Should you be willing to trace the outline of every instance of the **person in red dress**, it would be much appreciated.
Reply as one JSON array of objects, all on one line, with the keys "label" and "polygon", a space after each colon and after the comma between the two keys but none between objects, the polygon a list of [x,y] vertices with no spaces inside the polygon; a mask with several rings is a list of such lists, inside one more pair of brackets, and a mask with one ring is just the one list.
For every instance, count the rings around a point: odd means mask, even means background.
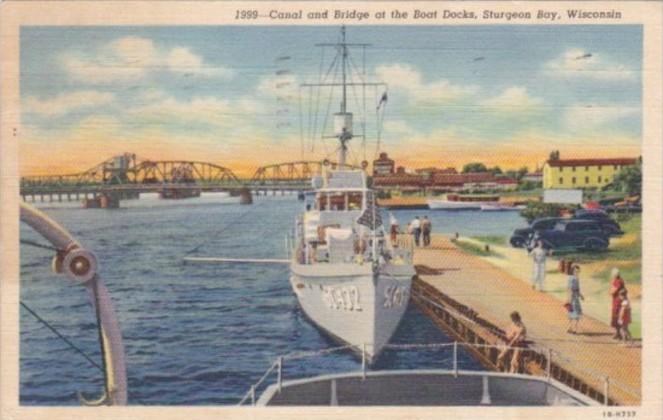
[{"label": "person in red dress", "polygon": [[612,276],[611,287],[609,292],[612,299],[611,325],[615,330],[616,332],[613,338],[622,340],[622,336],[618,320],[620,312],[621,299],[619,295],[621,290],[626,290],[624,280],[621,278],[620,273],[618,268],[613,268],[612,272]]}]

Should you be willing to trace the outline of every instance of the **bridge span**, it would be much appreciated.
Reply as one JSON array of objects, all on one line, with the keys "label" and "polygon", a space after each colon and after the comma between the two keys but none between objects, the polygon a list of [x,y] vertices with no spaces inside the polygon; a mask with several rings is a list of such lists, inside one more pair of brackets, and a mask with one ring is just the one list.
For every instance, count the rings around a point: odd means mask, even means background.
[{"label": "bridge span", "polygon": [[321,174],[325,167],[335,168],[338,164],[328,161],[297,161],[272,164],[259,167],[250,178],[239,178],[229,168],[208,162],[177,160],[155,161],[147,159],[139,160],[135,154],[127,153],[110,158],[87,170],[74,174],[26,176],[20,179],[20,193],[24,201],[45,201],[45,196],[51,201],[95,200],[102,196],[115,200],[138,198],[140,193],[153,192],[159,193],[162,198],[184,198],[198,196],[203,192],[228,192],[239,195],[244,194],[311,190],[311,177]]}]

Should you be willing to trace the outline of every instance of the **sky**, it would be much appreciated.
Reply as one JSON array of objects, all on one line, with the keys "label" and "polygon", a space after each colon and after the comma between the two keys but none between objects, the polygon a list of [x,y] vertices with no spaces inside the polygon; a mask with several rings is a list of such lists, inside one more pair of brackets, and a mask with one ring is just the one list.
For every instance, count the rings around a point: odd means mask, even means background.
[{"label": "sky", "polygon": [[[331,139],[331,119],[325,117],[326,111],[339,112],[340,93],[299,87],[303,83],[320,81],[321,68],[327,82],[340,80],[331,64],[334,52],[313,45],[334,42],[339,39],[340,27],[198,26],[194,27],[23,27],[21,31],[21,103],[20,174],[77,173],[120,153],[131,152],[144,159],[205,161],[228,167],[240,175],[250,175],[258,166],[304,159],[335,158],[336,140]],[[348,26],[348,42],[372,44],[366,50],[352,49],[350,67],[366,74],[352,74],[352,81],[384,82],[386,87],[356,88],[349,92],[348,109],[355,114],[355,138],[351,140],[350,161],[373,160],[378,150],[386,152],[401,165],[411,168],[460,166],[473,160],[508,168],[541,166],[551,150],[560,150],[562,158],[637,156],[641,153],[642,28],[634,25],[512,26],[481,26]],[[389,99],[377,109],[385,90]]]}]

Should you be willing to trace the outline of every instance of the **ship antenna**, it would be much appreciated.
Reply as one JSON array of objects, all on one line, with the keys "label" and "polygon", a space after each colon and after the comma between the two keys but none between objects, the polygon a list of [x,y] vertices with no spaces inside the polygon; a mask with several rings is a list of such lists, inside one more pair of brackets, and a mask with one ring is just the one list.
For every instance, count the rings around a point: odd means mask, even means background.
[{"label": "ship antenna", "polygon": [[342,90],[341,113],[341,117],[345,119],[342,128],[342,131],[339,135],[340,146],[339,157],[339,164],[340,170],[344,168],[346,162],[347,148],[347,143],[352,137],[352,133],[348,129],[345,123],[347,107],[347,94],[346,65],[348,53],[346,41],[346,28],[344,24],[341,28],[341,44],[340,44],[342,59]]}]

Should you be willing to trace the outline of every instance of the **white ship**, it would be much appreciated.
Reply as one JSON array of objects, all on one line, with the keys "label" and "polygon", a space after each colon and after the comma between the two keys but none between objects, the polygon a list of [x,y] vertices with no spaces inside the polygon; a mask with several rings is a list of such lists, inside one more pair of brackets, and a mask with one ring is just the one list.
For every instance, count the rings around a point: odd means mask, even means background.
[{"label": "white ship", "polygon": [[[411,260],[411,251],[400,248],[389,240],[382,223],[374,192],[368,188],[365,171],[346,167],[347,143],[353,138],[353,113],[348,110],[347,89],[384,84],[348,81],[349,47],[364,44],[346,44],[344,27],[338,44],[329,44],[337,50],[335,62],[339,63],[341,82],[303,85],[309,87],[337,87],[341,92],[340,111],[333,115],[333,136],[339,143],[338,167],[312,179],[315,194],[306,204],[306,211],[297,218],[293,240],[290,282],[304,312],[319,327],[331,336],[361,352],[369,363],[375,359],[396,330],[408,304],[412,279],[415,273]],[[378,107],[386,100],[386,93],[380,100]]]}]

